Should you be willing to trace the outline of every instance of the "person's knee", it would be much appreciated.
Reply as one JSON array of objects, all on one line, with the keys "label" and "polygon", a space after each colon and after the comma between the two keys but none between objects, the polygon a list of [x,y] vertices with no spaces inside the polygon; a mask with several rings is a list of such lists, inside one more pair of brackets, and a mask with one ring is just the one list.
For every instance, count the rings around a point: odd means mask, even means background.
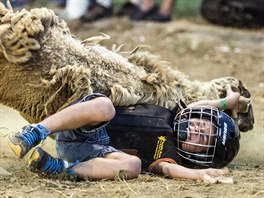
[{"label": "person's knee", "polygon": [[98,108],[104,117],[104,120],[110,120],[114,118],[115,114],[115,109],[112,102],[109,98],[103,97],[101,97],[97,99],[101,100],[100,101],[100,105],[98,105]]},{"label": "person's knee", "polygon": [[116,163],[115,162],[115,167],[113,167],[115,171],[115,173],[122,178],[128,179],[132,179],[138,177],[138,176],[141,172],[141,161],[137,156],[131,155],[121,152],[112,152],[114,153],[110,153],[105,156],[106,158],[114,160]]},{"label": "person's knee", "polygon": [[128,167],[127,170],[127,175],[126,175],[128,179],[130,179],[138,177],[138,176],[141,172],[141,161],[138,157],[134,156],[130,156],[129,160],[127,160]]}]

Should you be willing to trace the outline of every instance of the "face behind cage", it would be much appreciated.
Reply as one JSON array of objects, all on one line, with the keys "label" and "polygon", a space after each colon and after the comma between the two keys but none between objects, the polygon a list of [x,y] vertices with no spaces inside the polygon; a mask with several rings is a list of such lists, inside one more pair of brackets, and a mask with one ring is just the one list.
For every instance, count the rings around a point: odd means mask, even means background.
[{"label": "face behind cage", "polygon": [[213,162],[215,152],[217,143],[218,127],[219,121],[218,116],[219,118],[219,112],[217,108],[211,107],[200,107],[198,108],[187,108],[181,111],[176,117],[174,121],[174,130],[176,133],[176,145],[178,154],[184,158],[188,160],[197,164],[205,164],[203,165],[209,164]]}]

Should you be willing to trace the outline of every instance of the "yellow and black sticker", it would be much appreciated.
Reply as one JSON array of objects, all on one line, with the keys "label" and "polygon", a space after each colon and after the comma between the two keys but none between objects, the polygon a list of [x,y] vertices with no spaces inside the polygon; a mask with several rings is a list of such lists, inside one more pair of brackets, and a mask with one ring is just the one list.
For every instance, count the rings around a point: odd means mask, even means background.
[{"label": "yellow and black sticker", "polygon": [[160,158],[161,158],[162,153],[163,151],[163,147],[166,140],[166,137],[164,136],[159,136],[158,139],[154,155],[154,159],[156,160]]}]

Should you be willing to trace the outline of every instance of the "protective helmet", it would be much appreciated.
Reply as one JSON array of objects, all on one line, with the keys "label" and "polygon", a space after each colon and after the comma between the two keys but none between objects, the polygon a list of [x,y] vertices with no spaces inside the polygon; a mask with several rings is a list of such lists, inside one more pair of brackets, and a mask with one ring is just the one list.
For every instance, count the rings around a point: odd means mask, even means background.
[{"label": "protective helmet", "polygon": [[[224,167],[230,163],[238,153],[240,145],[239,143],[240,137],[240,132],[237,126],[232,118],[225,113],[221,111],[214,107],[205,106],[203,107],[194,107],[182,109],[175,117],[173,122],[174,138],[176,144],[177,152],[183,158],[192,163],[201,167],[209,167],[220,168]],[[195,133],[196,136],[202,137],[208,142],[199,142],[193,143],[187,139],[192,134],[190,133]],[[199,127],[196,127],[196,131],[194,132],[190,128],[194,119]],[[204,124],[206,122],[210,126],[206,131],[202,131],[200,124]],[[186,144],[188,147],[195,146],[196,151],[191,151],[186,149]]]}]

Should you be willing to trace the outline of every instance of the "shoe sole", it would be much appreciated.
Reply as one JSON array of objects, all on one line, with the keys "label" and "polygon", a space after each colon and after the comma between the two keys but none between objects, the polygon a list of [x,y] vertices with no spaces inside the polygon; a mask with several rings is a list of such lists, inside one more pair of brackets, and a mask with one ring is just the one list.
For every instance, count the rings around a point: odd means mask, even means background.
[{"label": "shoe sole", "polygon": [[42,149],[40,148],[36,148],[32,153],[29,159],[28,163],[28,167],[30,167],[30,170],[33,172],[37,172],[37,170],[38,172],[37,167],[40,161],[41,157],[43,153]]},{"label": "shoe sole", "polygon": [[15,155],[21,159],[25,156],[23,156],[21,155],[22,151],[22,147],[21,149],[20,145],[17,145],[12,142],[10,138],[8,138],[8,145],[14,153]]}]

